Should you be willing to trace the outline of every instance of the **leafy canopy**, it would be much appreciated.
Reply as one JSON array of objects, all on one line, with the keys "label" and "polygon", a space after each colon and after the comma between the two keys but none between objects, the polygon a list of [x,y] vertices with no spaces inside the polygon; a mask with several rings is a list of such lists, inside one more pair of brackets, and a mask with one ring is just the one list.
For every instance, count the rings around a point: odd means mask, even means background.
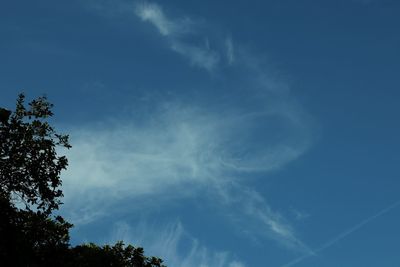
[{"label": "leafy canopy", "polygon": [[45,120],[49,117],[53,115],[51,109],[53,105],[49,103],[45,97],[41,97],[29,103],[29,109],[24,106],[24,95],[20,94],[18,98],[15,112],[12,113],[3,109],[0,127],[0,188],[2,196],[12,200],[16,199],[24,203],[26,209],[30,210],[33,208],[43,212],[49,214],[61,204],[60,197],[62,197],[60,173],[65,169],[68,163],[65,156],[58,156],[56,152],[56,146],[71,147],[68,141],[68,135],[63,135],[56,133],[52,126]]}]

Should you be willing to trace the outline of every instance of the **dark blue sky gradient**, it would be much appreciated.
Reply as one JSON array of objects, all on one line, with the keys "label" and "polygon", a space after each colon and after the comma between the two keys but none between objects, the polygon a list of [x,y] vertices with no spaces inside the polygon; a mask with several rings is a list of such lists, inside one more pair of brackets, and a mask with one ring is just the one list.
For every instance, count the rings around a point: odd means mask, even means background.
[{"label": "dark blue sky gradient", "polygon": [[[124,125],[145,133],[144,137],[152,135],[154,129],[172,130],[186,124],[190,136],[201,143],[200,162],[222,160],[225,169],[216,171],[212,166],[213,174],[225,178],[218,182],[196,182],[184,180],[177,185],[160,180],[167,189],[154,195],[131,195],[123,193],[123,187],[109,187],[118,195],[107,213],[87,223],[78,223],[72,235],[73,242],[109,242],[118,237],[115,232],[120,222],[125,222],[136,235],[141,223],[151,226],[146,230],[156,232],[176,222],[184,228],[185,233],[176,253],[182,257],[189,251],[193,240],[208,250],[208,267],[281,266],[308,253],[284,243],[297,241],[272,230],[262,231],[261,223],[252,214],[242,211],[252,205],[263,206],[271,217],[290,227],[297,239],[314,251],[354,226],[376,214],[400,199],[399,161],[400,65],[400,2],[392,0],[254,1],[180,1],[156,2],[167,19],[178,25],[187,23],[191,31],[163,37],[156,27],[135,13],[135,6],[150,2],[118,1],[34,1],[16,0],[0,4],[0,106],[12,108],[18,92],[25,92],[30,99],[45,93],[55,105],[55,124],[71,134],[75,151],[85,151],[83,132],[93,133],[96,141],[113,132],[117,137]],[[345,237],[293,266],[364,266],[400,266],[398,244],[400,216],[400,207],[395,207]],[[173,42],[180,42],[219,53],[219,62],[214,69],[208,70],[190,63],[190,57],[172,51]],[[282,159],[270,153],[276,149],[294,148],[299,154],[289,159]],[[225,44],[229,39],[233,43],[236,61],[230,66],[224,56]],[[227,259],[219,266],[213,260],[213,251],[227,251]],[[144,240],[139,241],[157,254],[164,250],[152,245],[144,233]],[[118,154],[118,147],[132,144],[118,144],[103,148],[112,155]],[[253,191],[263,199],[247,203],[244,199]],[[130,139],[129,135],[120,140],[141,146],[141,139]],[[225,192],[232,203],[224,199],[218,186],[231,188]],[[171,254],[161,255],[171,263],[180,264]],[[66,214],[72,214],[77,206],[66,204]],[[268,169],[270,162],[279,162],[278,167]],[[104,168],[126,164],[122,160]],[[264,91],[263,77],[269,81]],[[127,241],[136,241],[134,235]]]}]

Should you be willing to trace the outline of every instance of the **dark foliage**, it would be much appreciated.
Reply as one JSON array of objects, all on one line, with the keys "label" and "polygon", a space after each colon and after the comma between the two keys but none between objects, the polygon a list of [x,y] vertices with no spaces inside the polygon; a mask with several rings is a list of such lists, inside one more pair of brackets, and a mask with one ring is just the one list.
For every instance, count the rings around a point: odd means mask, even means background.
[{"label": "dark foliage", "polygon": [[154,257],[147,257],[143,255],[144,252],[142,248],[136,248],[130,245],[126,246],[121,242],[117,242],[114,246],[104,245],[106,246],[98,246],[92,243],[78,246],[71,249],[72,255],[73,256],[69,266],[80,266],[85,267],[94,266],[98,266],[102,267],[111,266],[125,267],[126,266],[155,267],[157,266],[162,267],[162,260]]},{"label": "dark foliage", "polygon": [[15,112],[12,113],[4,109],[2,111],[0,130],[0,189],[3,196],[11,200],[16,198],[24,204],[27,210],[35,209],[50,215],[52,210],[57,209],[60,203],[60,197],[62,197],[62,191],[58,188],[61,184],[60,174],[62,170],[66,169],[67,164],[67,159],[63,156],[59,157],[56,153],[56,146],[59,145],[67,148],[71,147],[68,142],[68,136],[57,134],[45,119],[53,115],[51,111],[52,105],[48,103],[45,97],[42,97],[29,103],[29,109],[25,108],[24,103],[24,95],[20,94],[18,99]]},{"label": "dark foliage", "polygon": [[69,248],[69,229],[72,225],[64,221],[62,217],[57,217],[53,218],[43,213],[17,209],[11,205],[5,198],[0,198],[0,205],[1,212],[0,223],[0,256],[3,266],[57,266],[57,263],[63,260]]},{"label": "dark foliage", "polygon": [[56,147],[71,148],[67,135],[58,134],[48,122],[48,118],[52,116],[52,106],[44,96],[30,102],[27,109],[24,104],[25,97],[22,93],[18,98],[16,108],[14,112],[0,107],[0,265],[5,267],[9,266],[26,267],[40,266],[91,267],[99,266],[136,267],[165,267],[159,258],[144,256],[142,248],[136,248],[130,245],[126,246],[120,241],[114,245],[99,246],[92,243],[71,247],[69,243],[69,229],[73,226],[60,216],[54,216],[52,212],[58,209],[61,202],[62,192],[60,188],[62,182],[60,178],[61,171],[67,168],[68,162],[64,156],[57,156]]}]

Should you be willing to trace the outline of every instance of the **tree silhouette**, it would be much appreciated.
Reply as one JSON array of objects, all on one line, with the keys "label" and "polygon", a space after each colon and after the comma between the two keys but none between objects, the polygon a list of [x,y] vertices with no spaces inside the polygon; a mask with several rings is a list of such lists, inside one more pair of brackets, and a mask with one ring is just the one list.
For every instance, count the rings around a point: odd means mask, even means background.
[{"label": "tree silhouette", "polygon": [[60,177],[61,171],[66,169],[68,162],[66,157],[57,155],[56,147],[71,148],[67,135],[57,133],[49,123],[48,118],[53,116],[52,109],[53,105],[47,101],[47,97],[40,97],[32,101],[25,106],[25,96],[21,93],[18,97],[15,112],[0,107],[0,260],[1,266],[63,266],[70,267],[75,266],[90,267],[94,266],[143,267],[162,267],[162,260],[157,258],[144,256],[142,248],[138,248],[118,242],[114,245],[99,246],[92,243],[71,247],[69,243],[69,231],[72,225],[59,216],[54,216],[52,212],[58,209],[63,195],[61,188],[62,182]]}]

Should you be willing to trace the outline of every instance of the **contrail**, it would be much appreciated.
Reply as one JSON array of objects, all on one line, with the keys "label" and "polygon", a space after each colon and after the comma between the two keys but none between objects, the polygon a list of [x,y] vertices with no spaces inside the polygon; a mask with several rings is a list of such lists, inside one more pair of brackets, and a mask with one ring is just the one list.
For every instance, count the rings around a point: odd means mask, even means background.
[{"label": "contrail", "polygon": [[359,223],[338,235],[338,236],[328,241],[318,248],[312,253],[311,252],[304,255],[286,264],[281,266],[282,267],[288,267],[293,266],[299,263],[305,259],[315,255],[320,252],[330,247],[341,240],[345,238],[349,235],[363,227],[365,225],[379,217],[390,211],[400,205],[400,201],[396,201],[396,202],[385,208],[372,216],[371,216]]}]

